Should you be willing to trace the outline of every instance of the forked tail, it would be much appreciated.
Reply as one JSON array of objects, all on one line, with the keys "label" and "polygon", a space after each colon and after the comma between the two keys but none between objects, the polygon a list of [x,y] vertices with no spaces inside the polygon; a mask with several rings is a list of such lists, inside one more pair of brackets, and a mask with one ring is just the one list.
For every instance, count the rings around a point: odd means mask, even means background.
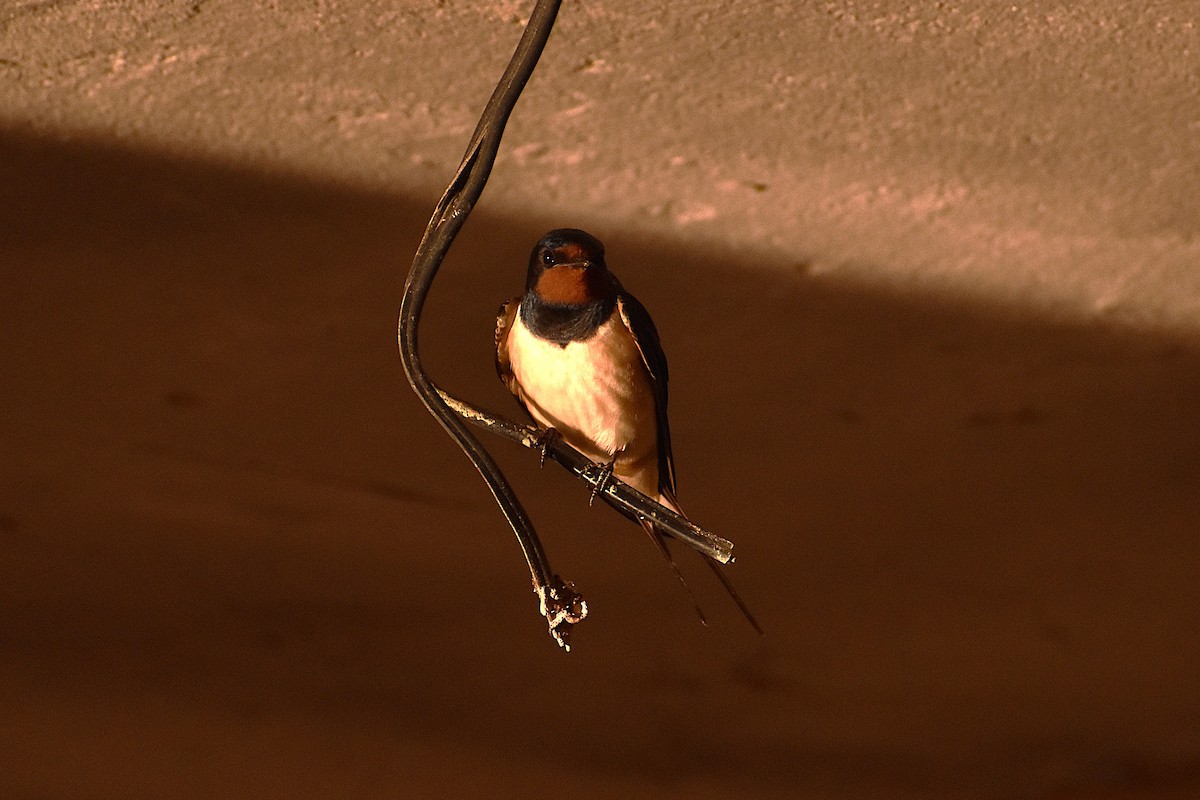
[{"label": "forked tail", "polygon": [[664,557],[691,601],[701,623],[707,627],[707,619],[698,601],[677,565],[662,534],[647,520],[642,520],[642,526]]},{"label": "forked tail", "polygon": [[[642,520],[642,526],[660,550],[691,600],[702,623],[707,625],[707,620],[696,598],[675,562],[664,538],[648,520]],[[701,554],[731,598],[738,607],[747,621],[759,635],[765,635],[763,629],[717,561],[710,556]],[[686,517],[672,493],[664,491],[659,498],[661,503],[682,516]]]}]

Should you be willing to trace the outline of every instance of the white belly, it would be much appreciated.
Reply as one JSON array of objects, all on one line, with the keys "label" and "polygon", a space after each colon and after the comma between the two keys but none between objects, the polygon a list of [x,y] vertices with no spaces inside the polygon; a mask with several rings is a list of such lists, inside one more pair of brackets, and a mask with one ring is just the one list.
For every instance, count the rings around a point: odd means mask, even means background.
[{"label": "white belly", "polygon": [[565,348],[534,336],[516,314],[508,342],[511,368],[531,414],[540,425],[557,429],[571,445],[595,460],[606,461],[618,455],[624,460],[640,460],[656,448],[656,414],[650,378],[633,337],[615,312],[587,341],[568,343]]}]

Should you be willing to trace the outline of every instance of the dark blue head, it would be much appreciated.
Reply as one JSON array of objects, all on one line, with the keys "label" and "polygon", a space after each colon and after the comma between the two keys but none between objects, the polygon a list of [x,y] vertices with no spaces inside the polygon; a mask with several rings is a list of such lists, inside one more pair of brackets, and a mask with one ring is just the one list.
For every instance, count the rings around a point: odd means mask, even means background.
[{"label": "dark blue head", "polygon": [[526,288],[543,296],[547,301],[566,304],[598,299],[597,293],[606,294],[611,280],[607,273],[603,243],[583,230],[564,228],[550,231],[541,238],[530,254]]},{"label": "dark blue head", "polygon": [[526,290],[520,305],[521,318],[535,335],[565,347],[569,342],[588,339],[612,314],[617,301],[619,285],[606,268],[603,246],[599,240],[583,231],[575,229],[557,229],[543,236],[531,253]]}]

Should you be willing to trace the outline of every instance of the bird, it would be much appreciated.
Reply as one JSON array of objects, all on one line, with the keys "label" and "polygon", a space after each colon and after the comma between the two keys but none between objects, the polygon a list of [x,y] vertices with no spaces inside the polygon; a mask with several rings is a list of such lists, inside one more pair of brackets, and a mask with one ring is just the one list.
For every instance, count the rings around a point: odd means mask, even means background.
[{"label": "bird", "polygon": [[[685,517],[676,497],[676,476],[667,411],[668,364],[654,322],[645,307],[609,271],[602,242],[583,230],[561,227],[544,234],[530,253],[524,293],[503,304],[498,313],[495,334],[497,374],[524,410],[547,435],[555,435],[636,490]],[[663,537],[649,519],[638,520],[669,563],[705,624],[705,616],[678,568]],[[762,628],[714,559],[703,556],[752,627],[761,635]]]}]

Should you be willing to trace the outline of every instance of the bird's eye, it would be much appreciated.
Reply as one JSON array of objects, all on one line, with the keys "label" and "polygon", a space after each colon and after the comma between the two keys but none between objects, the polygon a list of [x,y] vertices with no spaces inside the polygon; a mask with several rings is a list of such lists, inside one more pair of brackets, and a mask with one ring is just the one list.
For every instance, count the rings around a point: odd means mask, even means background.
[{"label": "bird's eye", "polygon": [[544,265],[549,266],[553,265],[555,262],[555,256],[552,250],[546,249],[548,250],[543,251],[541,259]]}]

